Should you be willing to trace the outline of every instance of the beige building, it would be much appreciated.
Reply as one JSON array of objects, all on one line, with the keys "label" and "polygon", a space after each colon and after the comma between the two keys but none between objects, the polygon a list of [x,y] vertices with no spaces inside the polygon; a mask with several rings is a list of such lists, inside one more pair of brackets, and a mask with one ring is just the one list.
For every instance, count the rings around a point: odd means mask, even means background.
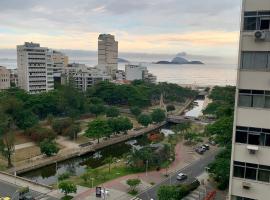
[{"label": "beige building", "polygon": [[270,0],[243,0],[241,29],[238,72],[237,83],[236,101],[234,121],[234,127],[232,147],[232,155],[230,181],[229,194],[231,200],[270,200]]},{"label": "beige building", "polygon": [[4,67],[2,66],[0,66],[0,90],[2,90],[10,88],[10,71]]},{"label": "beige building", "polygon": [[68,60],[69,62],[68,56],[67,56],[61,52],[53,50],[52,58],[53,60],[53,69],[54,73],[60,73],[64,70],[62,69],[68,65]]},{"label": "beige building", "polygon": [[114,36],[109,34],[100,34],[98,38],[98,68],[114,78],[115,78],[115,74],[117,70],[118,66],[118,42],[116,41]]}]

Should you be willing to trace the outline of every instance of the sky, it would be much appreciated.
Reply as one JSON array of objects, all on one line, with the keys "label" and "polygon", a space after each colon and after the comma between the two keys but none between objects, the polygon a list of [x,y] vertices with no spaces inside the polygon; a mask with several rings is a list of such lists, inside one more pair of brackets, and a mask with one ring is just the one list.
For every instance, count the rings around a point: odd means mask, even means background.
[{"label": "sky", "polygon": [[211,56],[232,56],[237,55],[240,18],[240,8],[241,0],[131,0],[24,0],[0,0],[0,49],[15,49],[17,44],[22,44],[26,41],[30,41],[37,42],[46,47],[57,49],[97,50],[97,38],[100,33],[109,33],[114,34],[119,43],[119,52],[161,53],[172,54],[184,51],[193,54]]}]

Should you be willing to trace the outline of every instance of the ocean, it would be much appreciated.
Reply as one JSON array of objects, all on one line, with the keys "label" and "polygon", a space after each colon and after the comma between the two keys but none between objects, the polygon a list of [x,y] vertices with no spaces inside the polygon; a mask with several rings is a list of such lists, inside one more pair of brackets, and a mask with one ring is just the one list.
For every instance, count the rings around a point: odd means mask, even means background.
[{"label": "ocean", "polygon": [[[157,82],[167,82],[174,83],[182,85],[192,85],[209,86],[218,85],[222,86],[229,85],[235,85],[236,81],[237,63],[237,59],[233,58],[205,57],[207,56],[185,56],[189,60],[199,60],[203,62],[203,65],[191,65],[193,64],[179,65],[156,64],[152,63],[162,60],[170,60],[175,56],[164,54],[153,54],[131,53],[119,53],[119,57],[126,59],[132,63],[141,63],[148,67],[149,72],[157,76]],[[97,63],[97,59],[96,52],[87,51],[61,50],[69,56],[71,62],[75,62],[82,63],[86,64],[90,66],[95,66]],[[0,50],[0,65],[13,69],[17,67],[16,54],[16,50],[10,50],[6,51]],[[119,69],[124,69],[125,63],[119,63]]]}]

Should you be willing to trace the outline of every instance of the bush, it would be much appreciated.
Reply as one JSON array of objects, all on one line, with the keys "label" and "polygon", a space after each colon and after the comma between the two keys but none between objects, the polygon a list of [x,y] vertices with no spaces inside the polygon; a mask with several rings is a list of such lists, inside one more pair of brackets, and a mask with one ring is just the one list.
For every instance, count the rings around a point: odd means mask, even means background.
[{"label": "bush", "polygon": [[109,117],[118,117],[120,113],[119,109],[115,107],[110,107],[106,109],[106,116]]},{"label": "bush", "polygon": [[140,124],[146,127],[150,124],[152,123],[152,119],[150,115],[142,114],[137,118],[139,119],[137,119]]},{"label": "bush", "polygon": [[71,139],[77,139],[78,134],[81,130],[80,126],[79,124],[75,124],[75,123],[69,126],[69,127],[65,129],[63,135],[67,136]]},{"label": "bush", "polygon": [[159,123],[165,120],[166,116],[164,111],[160,109],[155,109],[152,113],[151,115],[153,122]]},{"label": "bush", "polygon": [[40,144],[40,149],[41,153],[48,155],[46,156],[51,156],[58,153],[59,149],[55,141],[52,141],[48,139],[43,140]]},{"label": "bush", "polygon": [[70,193],[76,193],[77,191],[77,187],[74,183],[66,181],[61,182],[59,184],[59,188],[65,195],[66,196]]}]

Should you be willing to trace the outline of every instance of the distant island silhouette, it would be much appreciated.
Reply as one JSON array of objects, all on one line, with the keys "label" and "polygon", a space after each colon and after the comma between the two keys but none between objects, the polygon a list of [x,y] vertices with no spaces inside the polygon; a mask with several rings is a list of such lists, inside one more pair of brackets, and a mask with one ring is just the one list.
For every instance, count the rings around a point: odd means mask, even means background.
[{"label": "distant island silhouette", "polygon": [[[190,61],[182,57],[183,56],[185,56],[186,54],[187,53],[183,54],[185,53],[180,53],[178,54],[177,54],[175,58],[174,58],[170,61],[163,61],[165,60],[161,61],[155,62],[155,64],[204,64],[203,62],[199,61]],[[181,54],[182,56],[180,56]]]}]

